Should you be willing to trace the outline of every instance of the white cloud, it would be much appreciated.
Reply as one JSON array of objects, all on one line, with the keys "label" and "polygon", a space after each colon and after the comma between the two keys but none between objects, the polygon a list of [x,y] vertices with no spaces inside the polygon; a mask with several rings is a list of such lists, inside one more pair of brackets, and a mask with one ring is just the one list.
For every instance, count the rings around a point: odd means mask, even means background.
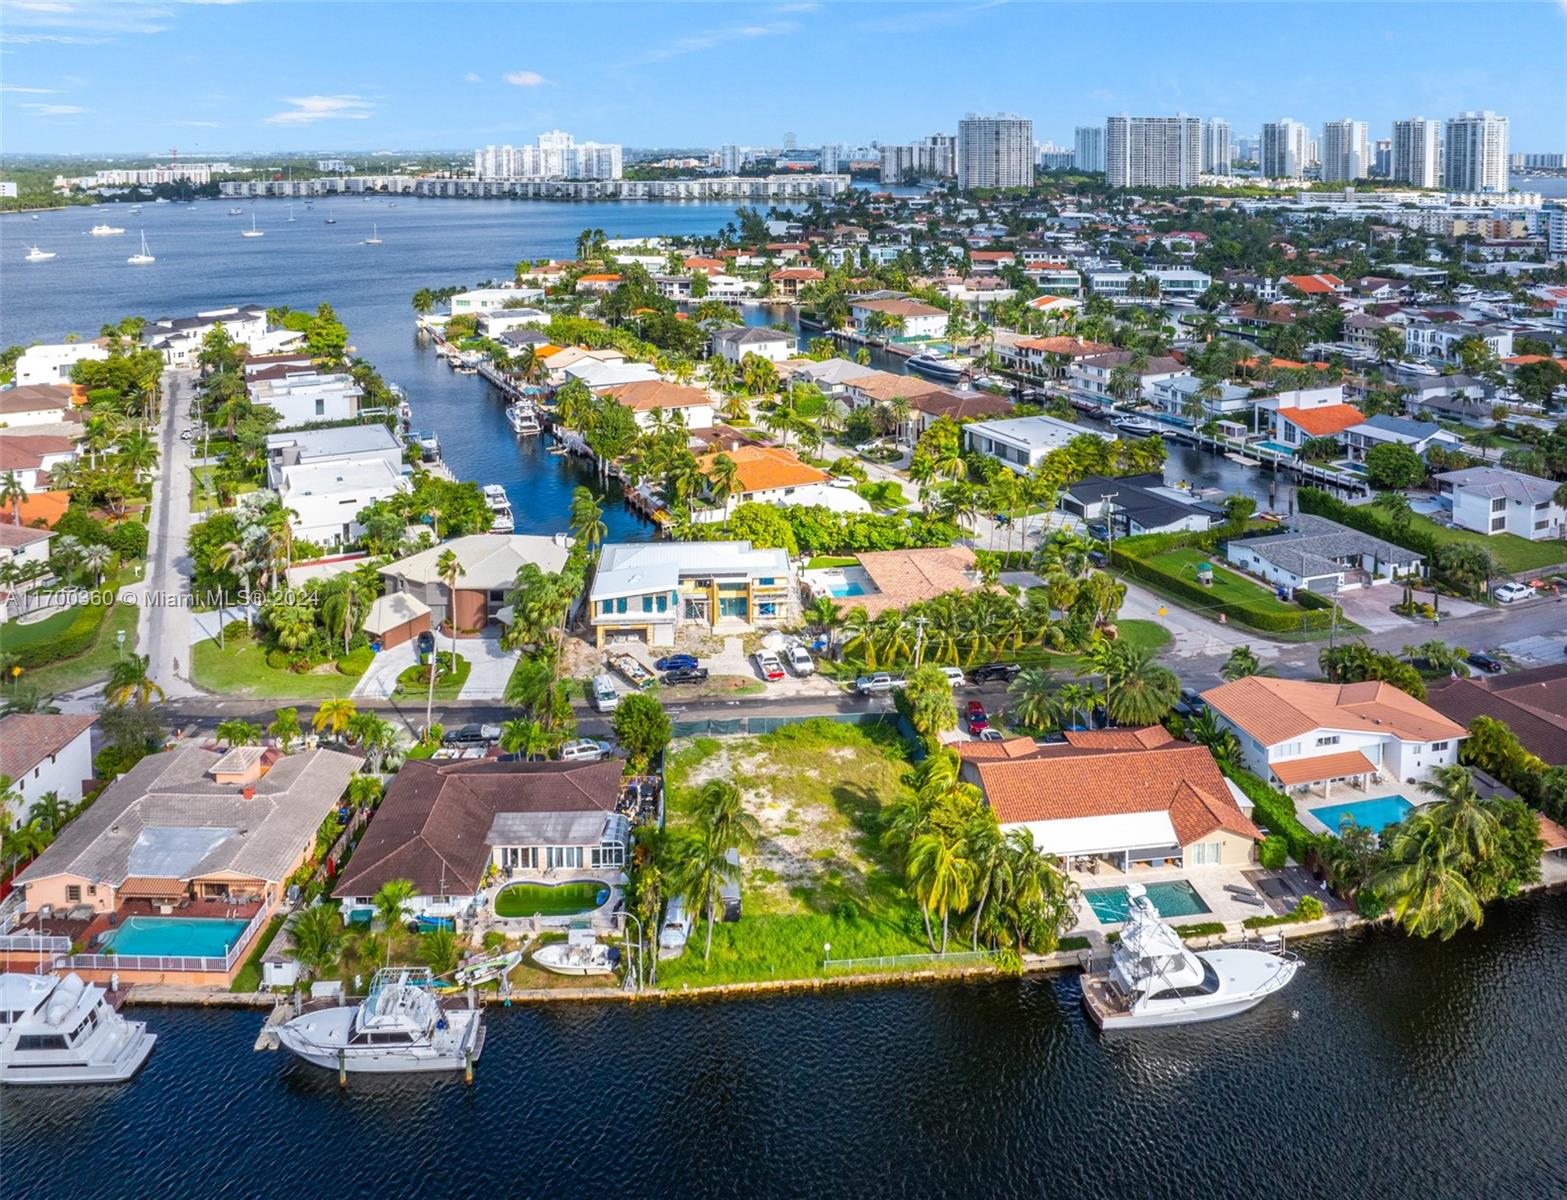
[{"label": "white cloud", "polygon": [[306,124],[318,121],[343,119],[360,120],[369,119],[374,109],[372,102],[362,97],[353,94],[347,95],[282,98],[283,102],[294,107],[265,118],[265,124]]},{"label": "white cloud", "polygon": [[481,76],[474,72],[470,71],[464,75],[464,81],[470,83],[480,83],[484,81]]},{"label": "white cloud", "polygon": [[546,82],[543,76],[533,71],[517,71],[508,73],[503,77],[507,83],[519,87],[537,87]]},{"label": "white cloud", "polygon": [[47,94],[57,94],[59,89],[29,87],[7,84],[0,84],[0,93],[11,93],[40,95]]},{"label": "white cloud", "polygon": [[86,107],[62,104],[30,103],[21,106],[41,116],[65,116],[81,114],[89,111]]},{"label": "white cloud", "polygon": [[[624,65],[646,65],[712,49],[727,43],[752,40],[789,34],[798,30],[798,23],[792,20],[775,20],[766,22],[738,24],[711,28],[671,40],[663,45],[654,47],[628,60]],[[792,6],[782,11],[800,11]]]},{"label": "white cloud", "polygon": [[[184,127],[203,128],[221,128],[220,124],[215,121],[191,120],[180,120],[173,123]],[[214,3],[219,2],[219,0],[199,0],[199,2]],[[186,2],[193,2],[193,0],[186,0]]]},{"label": "white cloud", "polygon": [[6,7],[7,24],[10,28],[6,36],[7,41],[72,41],[69,37],[38,32],[52,30],[84,31],[93,35],[152,34],[165,31],[174,12],[167,5],[136,0],[122,0],[118,3],[86,2],[79,0],[8,0]]}]

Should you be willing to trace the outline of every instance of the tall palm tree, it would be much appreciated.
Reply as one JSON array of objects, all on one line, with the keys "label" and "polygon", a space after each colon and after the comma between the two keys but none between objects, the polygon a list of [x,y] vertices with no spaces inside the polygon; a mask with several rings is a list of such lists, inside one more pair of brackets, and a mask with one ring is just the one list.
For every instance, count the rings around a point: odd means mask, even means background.
[{"label": "tall palm tree", "polygon": [[[436,572],[447,588],[447,617],[450,628],[452,669],[456,670],[457,617],[455,595],[455,583],[466,572],[455,552],[448,548],[436,560]],[[425,728],[430,729],[433,716],[433,696],[436,679],[439,673],[438,654],[432,656],[429,674]]]},{"label": "tall palm tree", "polygon": [[287,752],[295,740],[301,736],[297,707],[285,707],[274,711],[274,719],[268,726],[267,731],[269,735],[278,741],[282,749]]},{"label": "tall palm tree", "polygon": [[1057,701],[1052,692],[1050,674],[1043,667],[1027,667],[1013,680],[1008,689],[1012,699],[1012,712],[1028,729],[1043,730],[1048,728],[1055,722],[1057,715]]},{"label": "tall palm tree", "polygon": [[357,707],[351,699],[335,697],[322,702],[312,720],[312,726],[318,733],[324,730],[334,737],[339,737],[347,730],[357,713]]},{"label": "tall palm tree", "polygon": [[383,884],[372,898],[372,906],[376,916],[382,923],[386,941],[386,958],[389,965],[391,947],[396,929],[402,922],[407,906],[416,894],[415,886],[409,879],[391,879]]},{"label": "tall palm tree", "polygon": [[1435,934],[1446,940],[1468,925],[1478,926],[1483,920],[1483,907],[1461,864],[1461,852],[1451,831],[1443,826],[1429,808],[1419,808],[1385,834],[1389,863],[1373,874],[1368,884],[1381,895],[1388,897],[1391,914],[1409,933],[1423,938]]},{"label": "tall palm tree", "polygon": [[1114,689],[1107,702],[1109,713],[1118,724],[1147,725],[1161,720],[1180,698],[1179,678],[1172,671],[1154,662],[1154,652],[1150,649],[1125,645],[1116,656],[1113,671]]},{"label": "tall palm tree", "polygon": [[319,978],[338,961],[344,939],[345,929],[338,905],[331,903],[321,903],[304,909],[294,916],[289,926],[292,956],[314,977]]},{"label": "tall palm tree", "polygon": [[993,811],[987,807],[976,811],[963,831],[963,857],[970,865],[973,878],[972,889],[976,895],[976,905],[972,923],[971,949],[978,951],[981,929],[985,921],[987,905],[991,900],[1004,898],[1011,888],[1011,861],[1006,851],[1006,844]]},{"label": "tall palm tree", "polygon": [[508,754],[519,754],[530,760],[546,752],[549,742],[548,734],[537,719],[513,718],[502,723],[501,729],[500,748]]},{"label": "tall palm tree", "polygon": [[755,817],[745,811],[739,790],[726,780],[710,780],[702,786],[694,799],[692,810],[700,834],[699,845],[689,877],[690,894],[687,900],[700,904],[707,921],[704,963],[710,960],[713,925],[719,904],[719,890],[723,883],[733,878],[737,869],[729,859],[729,853],[749,851],[757,842],[761,829]]},{"label": "tall palm tree", "polygon": [[579,486],[574,490],[570,506],[569,528],[576,539],[585,543],[590,551],[596,551],[607,535],[607,527],[602,519],[604,510],[592,492],[584,486]]},{"label": "tall palm tree", "polygon": [[165,695],[164,691],[150,676],[150,656],[131,653],[116,661],[110,669],[106,693],[110,703],[122,707],[133,699],[138,705],[147,704],[154,695],[161,701]]},{"label": "tall palm tree", "polygon": [[1260,674],[1260,661],[1250,645],[1238,645],[1232,649],[1221,671],[1224,678],[1231,681]]},{"label": "tall palm tree", "polygon": [[219,722],[216,728],[216,736],[229,747],[246,746],[255,744],[260,741],[261,731],[260,727],[243,719],[233,718]]},{"label": "tall palm tree", "polygon": [[21,525],[21,503],[27,495],[27,491],[14,471],[8,471],[0,479],[0,507],[10,508],[14,524]]},{"label": "tall palm tree", "polygon": [[808,625],[816,629],[827,638],[829,657],[836,658],[836,647],[834,643],[835,632],[842,627],[844,619],[842,608],[837,604],[832,596],[825,593],[815,597],[805,609],[803,615]]},{"label": "tall palm tree", "polygon": [[[967,908],[974,876],[973,866],[964,855],[964,843],[959,834],[943,829],[932,829],[916,837],[910,847],[907,872],[912,892],[921,909],[929,942],[933,951],[945,954],[948,942],[951,912]],[[942,935],[938,952],[930,921],[938,911],[941,915]]]},{"label": "tall palm tree", "polygon": [[81,552],[80,561],[83,568],[93,572],[96,586],[102,587],[105,570],[113,560],[113,552],[108,545],[96,542],[85,544]]},{"label": "tall palm tree", "polygon": [[42,794],[29,808],[27,818],[29,823],[36,824],[48,834],[51,839],[59,832],[70,818],[71,808],[59,795],[57,791],[52,790]]}]

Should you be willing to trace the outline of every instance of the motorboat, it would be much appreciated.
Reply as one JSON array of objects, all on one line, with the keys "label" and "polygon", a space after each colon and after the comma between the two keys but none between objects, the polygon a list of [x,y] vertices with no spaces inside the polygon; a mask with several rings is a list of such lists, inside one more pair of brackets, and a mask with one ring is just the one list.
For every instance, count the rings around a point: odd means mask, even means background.
[{"label": "motorboat", "polygon": [[369,245],[381,245],[383,240],[379,238],[377,225],[373,223],[372,228],[372,237],[368,239],[364,239],[362,244]]},{"label": "motorboat", "polygon": [[937,380],[955,382],[961,379],[966,369],[965,364],[959,360],[928,353],[918,353],[907,359],[907,366],[915,372]]},{"label": "motorboat", "polygon": [[335,216],[332,215],[329,209],[328,214],[323,222],[328,225],[333,225],[337,223]]},{"label": "motorboat", "polygon": [[1401,362],[1395,365],[1397,370],[1404,373],[1426,376],[1436,376],[1440,373],[1437,368],[1423,362]]},{"label": "motorboat", "polygon": [[36,246],[32,246],[24,257],[26,262],[41,262],[50,260],[56,257],[56,253],[43,250]]},{"label": "motorboat", "polygon": [[242,209],[238,208],[230,208],[228,211],[228,215],[233,216],[237,216],[242,215]]},{"label": "motorboat", "polygon": [[592,929],[574,929],[569,932],[567,941],[547,944],[531,952],[533,961],[542,968],[555,974],[584,976],[613,974],[619,954],[611,947],[597,942]]},{"label": "motorboat", "polygon": [[281,1046],[312,1065],[352,1073],[400,1073],[463,1070],[479,1060],[483,1043],[482,1012],[477,1008],[443,1007],[429,968],[390,967],[377,970],[366,998],[358,1005],[334,1005],[302,1013],[276,1027],[275,1036]]},{"label": "motorboat", "polygon": [[502,954],[476,960],[465,963],[456,970],[453,978],[458,987],[476,986],[507,975],[523,960],[523,951],[519,949]]},{"label": "motorboat", "polygon": [[265,231],[260,231],[256,226],[256,217],[253,210],[252,217],[252,226],[251,230],[242,230],[241,236],[247,238],[258,238],[264,236]]},{"label": "motorboat", "polygon": [[506,408],[506,418],[513,432],[519,435],[534,435],[540,433],[541,427],[537,412],[530,403],[515,403]]},{"label": "motorboat", "polygon": [[493,514],[491,533],[511,533],[515,527],[514,515],[504,488],[497,484],[485,484],[482,489],[484,497]]},{"label": "motorboat", "polygon": [[157,1040],[143,1022],[127,1020],[114,1010],[101,986],[86,983],[74,972],[63,977],[13,973],[0,974],[0,1084],[22,1085],[118,1083],[130,1079],[146,1061]]},{"label": "motorboat", "polygon": [[106,223],[99,223],[90,228],[90,234],[95,237],[121,235],[125,232],[124,228],[111,226]]},{"label": "motorboat", "polygon": [[1083,999],[1091,1018],[1103,1030],[1168,1026],[1209,1021],[1244,1013],[1287,985],[1300,967],[1299,957],[1285,950],[1282,937],[1251,944],[1201,951],[1189,950],[1179,933],[1163,922],[1142,883],[1127,884],[1128,913],[1107,970],[1086,972],[1082,980]]},{"label": "motorboat", "polygon": [[1114,427],[1124,433],[1134,436],[1150,436],[1159,432],[1159,426],[1148,420],[1136,417],[1125,417],[1112,422]]},{"label": "motorboat", "polygon": [[139,252],[128,257],[127,262],[132,265],[148,265],[153,263],[157,260],[149,251],[144,231],[141,231],[141,247]]}]

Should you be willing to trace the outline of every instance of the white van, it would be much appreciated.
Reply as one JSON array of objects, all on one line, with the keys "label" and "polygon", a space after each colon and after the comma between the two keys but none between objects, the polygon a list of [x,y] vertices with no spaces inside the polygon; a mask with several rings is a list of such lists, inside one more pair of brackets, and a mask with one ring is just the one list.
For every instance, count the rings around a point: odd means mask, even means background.
[{"label": "white van", "polygon": [[612,712],[617,708],[620,695],[612,677],[607,674],[600,674],[593,677],[591,687],[593,708],[602,713]]}]

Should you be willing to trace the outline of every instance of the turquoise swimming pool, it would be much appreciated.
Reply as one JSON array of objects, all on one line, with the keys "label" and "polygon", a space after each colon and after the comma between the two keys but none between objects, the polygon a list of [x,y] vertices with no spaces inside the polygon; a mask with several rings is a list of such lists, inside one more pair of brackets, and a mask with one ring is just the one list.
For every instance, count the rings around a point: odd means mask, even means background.
[{"label": "turquoise swimming pool", "polygon": [[867,594],[866,588],[861,583],[853,581],[837,584],[828,587],[830,594],[835,597],[844,597],[859,596]]},{"label": "turquoise swimming pool", "polygon": [[[1183,879],[1171,882],[1159,882],[1144,884],[1147,894],[1160,915],[1165,918],[1204,914],[1212,911],[1192,885]],[[1128,910],[1128,899],[1126,886],[1084,890],[1082,894],[1099,921],[1106,924],[1125,922]]]},{"label": "turquoise swimming pool", "polygon": [[1345,819],[1353,820],[1355,824],[1379,834],[1388,826],[1399,823],[1414,806],[1400,794],[1316,808],[1309,810],[1328,830],[1337,835]]},{"label": "turquoise swimming pool", "polygon": [[249,922],[242,919],[132,916],[104,936],[100,947],[111,948],[118,956],[223,958],[244,932]]},{"label": "turquoise swimming pool", "polygon": [[1292,456],[1296,453],[1296,448],[1273,440],[1265,440],[1253,444],[1253,448],[1272,451],[1281,454]]}]

